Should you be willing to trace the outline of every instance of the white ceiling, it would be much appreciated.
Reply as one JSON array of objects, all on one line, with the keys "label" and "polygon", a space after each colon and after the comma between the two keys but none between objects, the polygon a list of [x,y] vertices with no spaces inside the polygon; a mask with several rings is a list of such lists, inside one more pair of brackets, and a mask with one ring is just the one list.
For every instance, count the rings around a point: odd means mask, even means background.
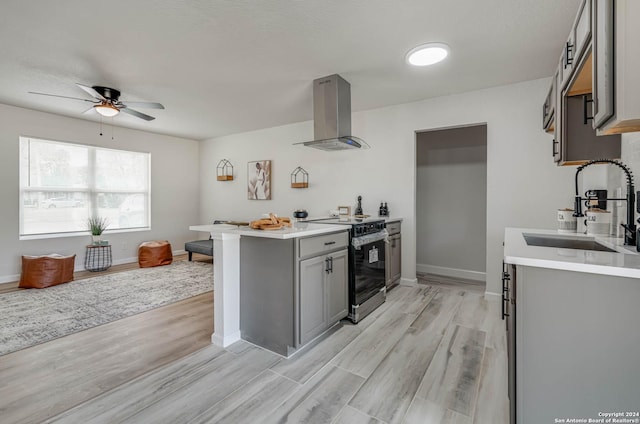
[{"label": "white ceiling", "polygon": [[[85,102],[27,94],[32,91],[79,97],[88,96],[73,83],[110,86],[122,91],[121,100],[162,102],[167,110],[138,109],[158,118],[150,123],[122,113],[112,120],[114,125],[197,139],[202,139],[312,119],[312,79],[338,73],[352,84],[352,109],[356,111],[551,76],[558,62],[559,54],[581,0],[157,0],[64,0],[1,0],[0,11],[0,103],[99,121],[98,114],[81,115],[87,107]],[[448,61],[426,68],[410,68],[404,61],[404,53],[419,44],[432,41],[445,42],[452,48]]]}]

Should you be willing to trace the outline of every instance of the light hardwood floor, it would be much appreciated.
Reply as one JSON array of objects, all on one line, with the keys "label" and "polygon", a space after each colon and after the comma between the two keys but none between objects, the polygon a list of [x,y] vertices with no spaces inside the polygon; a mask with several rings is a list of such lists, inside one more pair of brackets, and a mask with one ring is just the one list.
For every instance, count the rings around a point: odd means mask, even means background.
[{"label": "light hardwood floor", "polygon": [[[212,328],[212,297],[193,298],[194,304],[174,304],[135,316],[143,321],[138,332],[131,330],[125,319],[32,348],[0,358],[0,415],[2,423],[35,422],[76,423],[374,423],[454,423],[507,424],[506,346],[499,302],[486,301],[478,287],[421,276],[417,287],[398,286],[389,293],[387,302],[356,326],[345,322],[323,339],[288,360],[242,341],[224,349],[208,344]],[[146,331],[151,322],[158,323],[157,333]],[[167,348],[171,353],[156,353]]]}]

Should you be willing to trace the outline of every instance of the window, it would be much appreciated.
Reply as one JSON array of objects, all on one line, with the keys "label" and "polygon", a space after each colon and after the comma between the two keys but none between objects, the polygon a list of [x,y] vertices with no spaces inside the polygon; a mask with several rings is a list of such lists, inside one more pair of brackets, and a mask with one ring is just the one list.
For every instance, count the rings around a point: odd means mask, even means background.
[{"label": "window", "polygon": [[150,154],[102,148],[91,146],[24,137],[20,137],[20,238],[43,237],[87,232],[87,219],[91,216],[105,217],[108,221],[108,230],[145,229],[150,228]]}]

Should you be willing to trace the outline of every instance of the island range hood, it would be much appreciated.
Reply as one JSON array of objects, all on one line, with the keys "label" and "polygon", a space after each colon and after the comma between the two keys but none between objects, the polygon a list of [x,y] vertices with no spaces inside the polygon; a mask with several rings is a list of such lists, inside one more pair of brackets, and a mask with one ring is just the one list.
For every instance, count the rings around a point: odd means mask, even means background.
[{"label": "island range hood", "polygon": [[306,146],[328,151],[369,148],[368,144],[361,139],[351,135],[351,109],[350,84],[339,75],[335,74],[313,80],[314,132],[314,140],[294,144],[301,144]]}]

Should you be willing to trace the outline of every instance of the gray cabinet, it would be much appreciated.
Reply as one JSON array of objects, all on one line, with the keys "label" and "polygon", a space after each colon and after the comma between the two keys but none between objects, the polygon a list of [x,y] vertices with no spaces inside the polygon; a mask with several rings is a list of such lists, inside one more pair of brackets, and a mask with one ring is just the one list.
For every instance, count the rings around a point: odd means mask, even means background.
[{"label": "gray cabinet", "polygon": [[543,106],[543,129],[547,132],[553,132],[553,128],[556,100],[556,90],[558,75],[559,71],[556,71],[550,88],[544,103]]},{"label": "gray cabinet", "polygon": [[399,283],[401,276],[401,223],[399,222],[391,222],[386,225],[389,236],[389,243],[386,250],[386,286],[388,290],[395,286]]},{"label": "gray cabinet", "polygon": [[328,324],[330,325],[344,318],[348,315],[348,251],[344,250],[331,255],[331,273],[327,276],[328,280],[326,285],[328,293],[327,297],[328,301]]},{"label": "gray cabinet", "polygon": [[[568,417],[598,419],[601,411],[637,411],[640,391],[640,370],[637,357],[640,347],[637,325],[640,320],[640,310],[637,306],[640,295],[638,279],[523,266],[517,265],[517,293],[508,293],[514,307],[506,307],[507,314],[515,313],[515,361],[510,361],[515,367],[514,380],[509,382],[515,385],[515,411],[518,424],[539,423],[552,423],[557,417]],[[507,327],[512,337],[514,327]]]},{"label": "gray cabinet", "polygon": [[640,3],[636,0],[593,0],[593,29],[594,33],[593,42],[594,53],[593,72],[594,114],[593,127],[601,134],[616,134],[640,131],[640,60],[640,24]]},{"label": "gray cabinet", "polygon": [[314,257],[300,261],[300,340],[301,344],[305,344],[322,333],[348,314],[348,251],[344,249],[333,253]]},{"label": "gray cabinet", "polygon": [[592,99],[591,93],[582,95],[572,96],[562,96],[562,120],[559,126],[562,132],[560,165],[579,165],[588,160],[599,159],[617,159],[621,157],[621,135],[598,136],[589,121],[585,119],[585,102],[589,105]]},{"label": "gray cabinet", "polygon": [[562,90],[560,89],[561,83],[561,66],[559,66],[554,78],[556,88],[554,94],[554,116],[552,117],[552,121],[549,125],[549,128],[553,128],[554,137],[552,141],[552,145],[553,159],[555,163],[559,163],[562,159],[562,135],[561,128],[559,124],[560,120],[560,111],[562,107],[561,102],[561,96]]},{"label": "gray cabinet", "polygon": [[240,325],[241,337],[245,340],[285,356],[289,356],[305,344],[319,335],[348,315],[348,231],[342,231],[332,234],[292,239],[274,239],[258,237],[242,237],[240,241]]},{"label": "gray cabinet", "polygon": [[612,117],[614,112],[613,71],[613,63],[614,39],[613,26],[614,22],[613,7],[613,2],[609,1],[594,0],[593,17],[594,34],[593,45],[594,56],[593,61],[593,112],[594,116],[593,125],[594,128],[600,128]]},{"label": "gray cabinet", "polygon": [[300,266],[300,339],[303,344],[320,334],[326,328],[327,318],[325,296],[326,289],[325,284],[325,267],[326,269],[325,257],[321,256],[301,261]]},{"label": "gray cabinet", "polygon": [[[597,24],[602,20],[595,17],[594,11],[600,6],[598,0],[583,0],[579,9],[568,39],[563,48],[559,65],[543,107],[543,128],[549,133],[553,132],[552,150],[554,161],[560,165],[579,165],[593,159],[618,159],[621,154],[621,138],[617,135],[601,137],[602,132],[594,129],[592,110],[596,113],[595,120],[606,119],[597,114],[596,105],[605,101],[605,98],[599,99],[592,95],[594,83],[601,80],[601,84],[611,84],[604,79],[609,73],[602,71],[602,78],[596,77],[597,67],[603,67],[602,60],[608,58],[607,53],[601,51],[598,59],[598,48],[605,44],[600,39],[606,36],[604,30],[597,31]],[[555,107],[552,110],[550,97],[554,94],[555,89]],[[612,4],[611,0],[606,2]]]}]

